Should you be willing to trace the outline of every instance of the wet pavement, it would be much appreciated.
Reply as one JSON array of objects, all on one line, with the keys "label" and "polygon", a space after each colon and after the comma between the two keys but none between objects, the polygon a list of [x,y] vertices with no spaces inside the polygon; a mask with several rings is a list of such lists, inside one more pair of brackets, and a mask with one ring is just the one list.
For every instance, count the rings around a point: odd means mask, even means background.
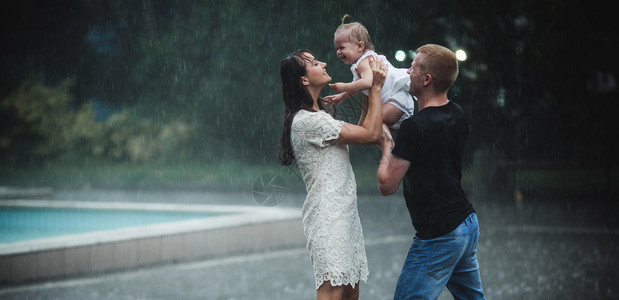
[{"label": "wet pavement", "polygon": [[[486,299],[619,299],[619,222],[616,217],[619,212],[618,202],[600,199],[576,199],[568,200],[524,198],[520,203],[507,199],[486,199],[482,202],[471,196],[478,215],[481,231],[478,255]],[[10,286],[0,287],[0,299],[132,299],[315,299],[313,276],[308,252],[301,246],[239,255],[153,266],[145,268]],[[368,281],[360,284],[361,299],[391,299],[400,270],[414,232],[400,191],[395,196],[359,195],[359,207],[366,243],[370,274]],[[57,191],[50,197],[65,200],[155,202],[244,205],[256,205],[249,192],[161,191],[118,191],[81,190],[77,191]],[[301,208],[304,194],[289,192],[281,206]],[[453,299],[446,290],[439,299]]]}]

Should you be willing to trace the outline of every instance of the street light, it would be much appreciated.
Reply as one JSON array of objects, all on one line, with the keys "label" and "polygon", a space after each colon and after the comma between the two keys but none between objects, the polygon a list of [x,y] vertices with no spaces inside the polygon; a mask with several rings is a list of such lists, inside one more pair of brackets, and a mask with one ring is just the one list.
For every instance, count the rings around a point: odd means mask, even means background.
[{"label": "street light", "polygon": [[457,60],[462,61],[466,61],[467,59],[467,55],[465,51],[461,49],[459,49],[455,52],[456,58]]},{"label": "street light", "polygon": [[395,59],[400,62],[403,62],[406,58],[406,53],[402,50],[397,50],[395,54]]}]

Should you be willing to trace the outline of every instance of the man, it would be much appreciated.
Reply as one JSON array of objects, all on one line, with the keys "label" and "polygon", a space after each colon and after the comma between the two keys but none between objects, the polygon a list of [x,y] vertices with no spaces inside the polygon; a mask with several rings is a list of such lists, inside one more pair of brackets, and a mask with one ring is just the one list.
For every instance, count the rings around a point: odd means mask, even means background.
[{"label": "man", "polygon": [[384,196],[395,193],[401,180],[406,203],[416,234],[398,280],[394,299],[437,299],[445,285],[456,299],[484,299],[476,253],[479,231],[476,215],[461,186],[462,158],[465,143],[470,127],[461,107],[447,98],[447,92],[458,76],[458,64],[453,52],[442,46],[430,44],[419,48],[408,72],[411,79],[409,93],[418,98],[418,112],[403,122],[397,133],[394,147],[392,140],[385,139],[380,143],[383,154],[377,172],[379,187]]}]

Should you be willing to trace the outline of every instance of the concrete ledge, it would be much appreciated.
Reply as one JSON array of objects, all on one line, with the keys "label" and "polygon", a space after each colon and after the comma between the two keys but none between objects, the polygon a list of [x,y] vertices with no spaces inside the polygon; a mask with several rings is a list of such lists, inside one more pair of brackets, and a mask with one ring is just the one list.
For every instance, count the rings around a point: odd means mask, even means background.
[{"label": "concrete ledge", "polygon": [[44,187],[38,188],[20,188],[14,187],[0,186],[0,199],[15,199],[34,198],[47,197],[53,194],[53,189]]},{"label": "concrete ledge", "polygon": [[41,279],[124,269],[168,262],[181,261],[246,252],[252,252],[270,249],[302,246],[305,242],[301,220],[301,213],[296,209],[250,206],[189,205],[169,204],[74,202],[35,200],[13,200],[0,202],[0,206],[86,208],[91,209],[127,209],[208,212],[228,212],[229,214],[214,217],[103,231],[19,242],[0,244],[0,283],[16,283]]}]

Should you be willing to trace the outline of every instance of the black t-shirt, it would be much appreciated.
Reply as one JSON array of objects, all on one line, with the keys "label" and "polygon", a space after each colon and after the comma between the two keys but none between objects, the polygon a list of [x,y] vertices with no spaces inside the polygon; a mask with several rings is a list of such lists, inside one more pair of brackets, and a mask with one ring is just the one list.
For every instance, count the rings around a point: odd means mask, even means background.
[{"label": "black t-shirt", "polygon": [[469,133],[469,124],[461,107],[457,104],[451,101],[445,105],[438,107],[427,107],[415,114],[410,118],[403,121],[395,139],[395,146],[393,154],[411,163],[403,180],[404,197],[418,238],[427,239],[438,237],[451,232],[461,224],[474,210],[461,186],[462,158],[466,139]]}]

